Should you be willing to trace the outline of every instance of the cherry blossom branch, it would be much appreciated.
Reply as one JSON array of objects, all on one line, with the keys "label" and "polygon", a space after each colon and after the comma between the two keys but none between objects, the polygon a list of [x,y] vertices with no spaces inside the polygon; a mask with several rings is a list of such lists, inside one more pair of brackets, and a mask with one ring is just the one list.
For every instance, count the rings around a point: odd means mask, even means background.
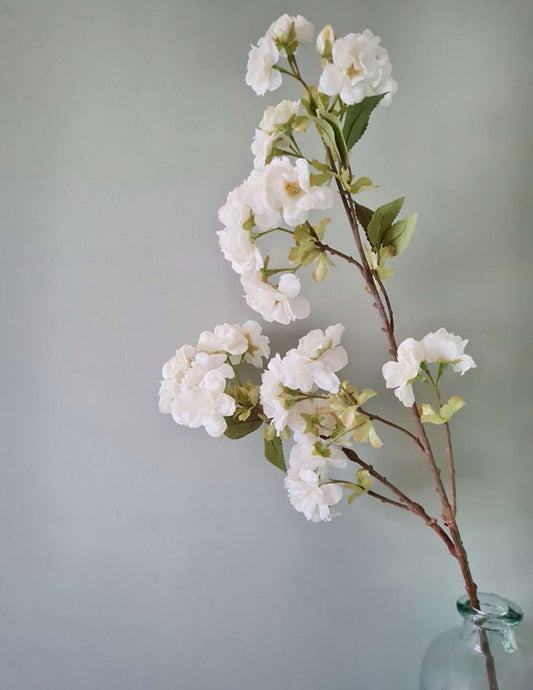
[{"label": "cherry blossom branch", "polygon": [[371,421],[378,421],[395,429],[405,434],[409,437],[414,441],[421,452],[424,452],[424,448],[419,438],[412,433],[407,429],[399,425],[376,414],[371,413],[366,411],[359,407],[359,411],[368,417]]},{"label": "cherry blossom branch", "polygon": [[409,511],[423,519],[426,525],[436,532],[439,537],[443,540],[452,556],[457,558],[456,548],[448,535],[438,523],[437,519],[429,516],[422,506],[411,499],[396,486],[390,482],[387,478],[382,475],[371,465],[362,460],[358,454],[353,449],[344,447],[342,450],[349,460],[358,464],[369,472],[372,476],[389,489],[404,503]]},{"label": "cherry blossom branch", "polygon": [[368,495],[377,499],[384,503],[395,506],[402,509],[409,511],[409,507],[406,504],[395,501],[371,490],[366,492]]},{"label": "cherry blossom branch", "polygon": [[336,249],[322,242],[317,242],[314,243],[318,248],[331,254],[339,257],[343,259],[349,263],[356,266],[363,275],[363,266],[355,258]]}]

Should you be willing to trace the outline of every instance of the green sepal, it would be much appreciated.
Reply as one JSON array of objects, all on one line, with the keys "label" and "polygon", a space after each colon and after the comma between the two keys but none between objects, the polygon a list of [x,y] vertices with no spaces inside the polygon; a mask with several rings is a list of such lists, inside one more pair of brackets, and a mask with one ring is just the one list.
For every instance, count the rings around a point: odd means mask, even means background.
[{"label": "green sepal", "polygon": [[282,441],[279,437],[275,437],[270,440],[265,439],[264,444],[264,453],[267,460],[279,469],[286,473],[287,470],[284,458]]},{"label": "green sepal", "polygon": [[370,96],[365,98],[359,103],[354,104],[348,107],[344,122],[343,135],[348,151],[355,145],[363,135],[367,128],[370,116],[372,112],[385,95],[384,93],[376,96]]},{"label": "green sepal", "polygon": [[236,420],[232,417],[224,417],[227,425],[224,435],[231,439],[236,440],[244,437],[261,427],[263,423],[261,419],[256,418],[243,421]]},{"label": "green sepal", "polygon": [[378,208],[374,211],[371,219],[368,224],[366,233],[369,241],[373,248],[377,250],[384,244],[383,237],[391,227],[400,211],[403,205],[404,197],[402,197],[386,204]]}]

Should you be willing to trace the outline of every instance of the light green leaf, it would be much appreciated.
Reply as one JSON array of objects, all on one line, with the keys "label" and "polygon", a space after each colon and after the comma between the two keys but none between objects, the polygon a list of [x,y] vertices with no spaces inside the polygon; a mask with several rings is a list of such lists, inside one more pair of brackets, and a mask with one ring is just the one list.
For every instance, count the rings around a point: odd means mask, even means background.
[{"label": "light green leaf", "polygon": [[344,123],[343,133],[348,152],[363,135],[367,127],[371,113],[381,100],[385,94],[381,94],[376,96],[370,96],[362,100],[360,103],[354,104],[348,107]]},{"label": "light green leaf", "polygon": [[306,116],[297,116],[292,123],[292,129],[296,132],[305,132],[309,126],[311,122],[310,118]]},{"label": "light green leaf", "polygon": [[330,222],[332,222],[330,218],[325,217],[320,220],[317,224],[312,227],[318,240],[321,241],[323,238],[325,233],[325,229]]},{"label": "light green leaf", "polygon": [[367,177],[360,177],[350,186],[350,190],[351,194],[356,194],[369,189],[376,187],[373,183],[371,179]]},{"label": "light green leaf", "polygon": [[310,186],[321,186],[327,184],[331,181],[332,177],[332,172],[324,172],[316,174],[312,173],[311,172],[310,176]]},{"label": "light green leaf", "polygon": [[255,418],[250,420],[242,421],[235,420],[233,417],[226,417],[227,428],[224,433],[224,435],[233,440],[239,439],[244,437],[261,427],[263,423],[260,419]]},{"label": "light green leaf", "polygon": [[383,245],[394,247],[395,255],[397,255],[404,251],[408,244],[416,224],[418,214],[414,213],[396,222],[385,233],[382,240]]},{"label": "light green leaf", "polygon": [[286,466],[284,458],[282,440],[278,437],[274,437],[273,439],[264,441],[264,453],[267,460],[284,472],[286,472]]},{"label": "light green leaf", "polygon": [[383,238],[393,223],[400,211],[403,205],[404,197],[402,197],[386,204],[376,209],[373,214],[367,228],[367,236],[372,246],[377,250],[383,243]]},{"label": "light green leaf", "polygon": [[444,421],[433,407],[429,403],[425,403],[419,406],[419,411],[420,417],[422,422],[431,424],[440,425],[444,423]]},{"label": "light green leaf", "polygon": [[319,109],[317,112],[318,116],[330,124],[334,132],[335,142],[340,155],[341,161],[344,168],[349,167],[349,158],[348,151],[344,137],[340,120],[337,116],[323,109]]},{"label": "light green leaf", "polygon": [[440,407],[439,413],[440,417],[446,422],[460,409],[465,405],[465,401],[458,396],[453,396],[448,400],[449,401]]},{"label": "light green leaf", "polygon": [[337,147],[337,144],[335,136],[335,131],[329,122],[319,117],[313,117],[312,119],[315,123],[319,131],[319,133],[324,143],[337,163],[342,164],[342,160],[341,155]]},{"label": "light green leaf", "polygon": [[310,163],[313,167],[321,172],[331,172],[331,170],[329,164],[325,163],[322,162],[316,159],[311,159]]},{"label": "light green leaf", "polygon": [[372,486],[374,482],[374,478],[373,478],[368,470],[362,468],[357,471],[356,475],[357,477],[357,483],[362,487],[365,492],[369,490]]}]

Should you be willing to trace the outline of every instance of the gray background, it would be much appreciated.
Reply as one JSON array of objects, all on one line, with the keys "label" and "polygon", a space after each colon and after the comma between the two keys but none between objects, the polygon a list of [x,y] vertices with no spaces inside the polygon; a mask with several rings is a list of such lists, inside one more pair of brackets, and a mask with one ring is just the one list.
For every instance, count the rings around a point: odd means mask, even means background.
[{"label": "gray background", "polygon": [[[461,525],[480,587],[515,598],[532,617],[531,396],[530,219],[532,30],[533,8],[529,0],[401,0],[267,2],[156,0],[152,2],[43,0],[39,2],[0,2],[1,217],[2,411],[0,487],[0,687],[4,690],[94,690],[357,689],[415,688],[422,651],[439,632],[458,621],[453,602],[461,591],[460,572],[440,542],[412,516],[362,498],[329,525],[310,525],[287,502],[280,473],[263,459],[258,435],[235,443],[179,427],[156,410],[160,366],[182,343],[195,343],[200,330],[255,317],[243,302],[239,281],[218,250],[216,210],[252,167],[249,143],[265,106],[298,94],[292,86],[258,99],[243,83],[248,50],[282,12],[303,13],[318,29],[331,22],[340,34],[371,28],[388,48],[400,89],[391,106],[378,111],[356,157],[356,169],[381,185],[363,199],[371,207],[406,194],[406,211],[420,211],[418,229],[391,282],[400,338],[420,336],[443,325],[467,338],[479,368],[447,384],[469,403],[454,421]],[[356,385],[374,387],[381,395],[373,407],[407,422],[404,410],[384,388],[379,372],[387,354],[377,320],[356,274],[341,265],[324,286],[303,285],[314,307],[310,318],[291,327],[267,326],[274,351],[285,352],[305,331],[342,320],[351,361],[347,373]],[[424,467],[404,441],[384,432],[385,447],[364,454],[420,499],[435,505]],[[331,226],[330,242],[352,251],[340,214]],[[307,74],[319,76],[312,47],[301,55]]]}]

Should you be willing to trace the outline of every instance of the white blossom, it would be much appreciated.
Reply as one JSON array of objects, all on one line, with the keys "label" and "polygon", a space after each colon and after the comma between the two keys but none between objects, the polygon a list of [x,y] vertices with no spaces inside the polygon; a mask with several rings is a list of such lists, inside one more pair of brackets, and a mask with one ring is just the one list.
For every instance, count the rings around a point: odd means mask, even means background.
[{"label": "white blossom", "polygon": [[262,274],[258,273],[246,273],[241,276],[241,283],[245,291],[245,295],[248,306],[259,313],[265,320],[270,322],[274,321],[283,324],[287,324],[294,320],[306,318],[310,312],[309,302],[299,295],[301,287],[299,279],[291,273],[281,275],[278,286],[275,287],[262,280]]},{"label": "white blossom", "polygon": [[227,197],[226,202],[218,211],[219,220],[225,225],[224,229],[217,231],[220,246],[226,260],[230,261],[233,269],[239,274],[252,271],[257,271],[263,267],[263,259],[259,250],[251,238],[250,232],[243,227],[250,219],[253,211],[245,199],[249,195],[246,182],[230,192]]},{"label": "white blossom", "polygon": [[[226,363],[226,354],[210,354],[199,351],[192,360],[190,346],[184,346],[163,368],[163,379],[160,390],[160,411],[170,413],[176,423],[194,428],[204,426],[210,436],[220,436],[227,427],[224,417],[231,415],[235,410],[235,400],[225,393],[226,379],[234,377],[233,369]],[[184,357],[188,365],[183,367]]]},{"label": "white blossom", "polygon": [[387,51],[380,44],[380,38],[367,29],[361,33],[356,34],[352,33],[335,41],[332,50],[332,62],[325,66],[320,79],[318,89],[329,96],[339,95],[343,102],[350,105],[361,102],[365,97],[381,94],[388,94],[383,98],[382,103],[389,104],[392,95],[397,92],[397,84],[391,77],[391,65]]},{"label": "white blossom", "polygon": [[241,327],[242,332],[248,341],[248,348],[245,357],[245,361],[258,368],[262,368],[262,359],[270,356],[269,338],[261,333],[261,327],[256,321],[248,320]]},{"label": "white blossom", "polygon": [[286,426],[289,413],[289,409],[286,405],[286,397],[283,385],[281,381],[281,358],[278,353],[270,361],[267,368],[263,373],[262,378],[262,383],[260,389],[260,400],[265,415],[273,422],[277,432],[278,436]]},{"label": "white blossom", "polygon": [[468,370],[477,366],[471,356],[464,354],[464,350],[469,341],[465,340],[441,327],[436,333],[429,333],[422,339],[421,344],[423,351],[423,359],[429,363],[450,363],[454,372],[459,373],[462,375]]},{"label": "white blossom", "polygon": [[277,41],[282,46],[287,43],[288,37],[292,24],[294,27],[295,37],[298,43],[305,43],[311,40],[314,30],[313,25],[301,15],[291,16],[284,14],[271,24],[265,35],[267,39]]},{"label": "white blossom", "polygon": [[330,469],[341,469],[346,467],[347,463],[346,457],[340,448],[332,445],[329,449],[330,455],[327,457],[317,452],[314,444],[305,441],[294,444],[289,455],[289,467],[299,469],[297,470],[309,469],[317,473],[318,477],[321,482],[328,481]]},{"label": "white blossom", "polygon": [[[294,440],[298,443],[314,443],[318,436],[330,437],[334,429],[336,422],[336,418],[330,409],[327,401],[320,397],[313,397],[298,401],[290,407],[286,425],[293,433]],[[303,415],[315,417],[316,421],[316,429],[314,433],[306,432],[307,424],[306,420]]]},{"label": "white blossom", "polygon": [[321,58],[321,64],[323,68],[331,60],[332,52],[332,48],[336,38],[333,28],[329,25],[326,25],[318,35],[316,43],[316,49]]},{"label": "white blossom", "polygon": [[265,37],[258,40],[258,46],[252,46],[248,58],[246,79],[246,84],[250,86],[258,95],[264,95],[267,90],[272,91],[278,88],[282,82],[282,77],[280,72],[273,68],[279,60],[280,55],[279,51],[274,42]]},{"label": "white blossom", "polygon": [[387,388],[395,388],[395,396],[407,407],[411,407],[415,401],[412,383],[419,371],[420,365],[424,358],[423,348],[420,342],[412,338],[408,338],[402,342],[398,348],[397,361],[390,361],[383,365],[382,370],[383,377],[385,378]]},{"label": "white blossom", "polygon": [[287,157],[275,158],[265,169],[265,184],[264,191],[266,203],[269,208],[281,211],[285,222],[292,227],[304,223],[307,219],[309,210],[318,209],[322,210],[330,207],[333,203],[333,194],[329,187],[311,185],[309,165],[306,160],[299,158],[293,166]]},{"label": "white blossom", "polygon": [[317,473],[309,469],[295,469],[290,469],[284,481],[284,485],[288,492],[290,503],[298,512],[302,512],[307,519],[313,522],[323,521],[328,523],[335,514],[330,508],[341,500],[343,493],[341,486],[337,484],[325,484],[319,485],[319,478]]},{"label": "white blossom", "polygon": [[289,144],[289,140],[282,130],[283,126],[287,125],[295,118],[299,105],[299,101],[294,101],[284,100],[275,106],[268,106],[258,127],[255,132],[255,136],[251,148],[254,157],[254,166],[259,167],[265,165],[267,159],[271,154],[275,143],[279,147],[284,146]]},{"label": "white blossom", "polygon": [[323,331],[319,329],[313,330],[299,340],[298,347],[291,350],[285,356],[283,369],[284,377],[283,381],[287,387],[301,390],[305,392],[311,391],[315,385],[329,392],[334,393],[338,391],[340,382],[335,372],[346,366],[348,359],[345,349],[339,345],[344,328],[343,324],[336,324]]}]

